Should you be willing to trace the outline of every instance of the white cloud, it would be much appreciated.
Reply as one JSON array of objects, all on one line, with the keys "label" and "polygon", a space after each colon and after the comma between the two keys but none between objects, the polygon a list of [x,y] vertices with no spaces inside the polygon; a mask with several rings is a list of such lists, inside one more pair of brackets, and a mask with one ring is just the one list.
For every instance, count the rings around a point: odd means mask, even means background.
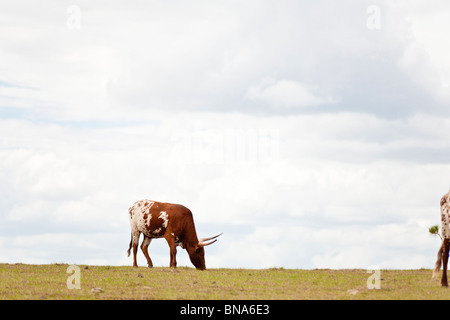
[{"label": "white cloud", "polygon": [[405,45],[402,55],[399,58],[399,66],[422,88],[426,90],[440,103],[444,104],[450,102],[450,65],[447,58],[450,53],[450,45],[445,40],[445,35],[450,27],[448,16],[449,5],[444,1],[434,1],[432,6],[423,3],[419,1],[403,2],[405,3],[387,4],[387,14],[391,23],[389,26],[395,35],[401,37]]},{"label": "white cloud", "polygon": [[289,109],[296,108],[306,108],[324,104],[331,104],[336,103],[336,99],[329,97],[323,97],[315,93],[316,90],[309,88],[303,84],[289,80],[283,80],[275,81],[271,79],[266,79],[260,85],[252,86],[247,90],[246,97],[250,100],[256,100],[275,108]]},{"label": "white cloud", "polygon": [[[310,4],[285,1],[276,4],[269,2],[251,2],[244,8],[236,2],[222,2],[209,5],[197,1],[173,5],[155,2],[129,7],[113,2],[80,5],[80,29],[67,28],[68,6],[29,3],[22,8],[11,2],[5,4],[1,19],[9,25],[0,29],[3,82],[16,85],[8,88],[0,86],[0,106],[25,109],[34,116],[60,120],[96,120],[151,119],[153,111],[236,111],[252,114],[287,114],[310,111],[312,106],[320,106],[328,110],[358,110],[387,115],[398,101],[398,95],[412,94],[400,101],[412,102],[424,91],[410,88],[404,70],[420,85],[424,74],[441,83],[438,92],[445,101],[446,56],[442,30],[433,18],[444,19],[436,10],[421,16],[419,9],[407,15],[400,9],[410,5],[396,6],[387,4],[381,7],[382,25],[380,31],[371,31],[366,28],[367,6],[353,2]],[[417,62],[415,44],[408,38],[412,33],[431,56],[430,66],[424,64],[421,55]],[[395,106],[405,113],[422,106]],[[425,65],[418,75],[416,70],[418,65]],[[387,85],[385,79],[390,79],[394,86]],[[404,22],[407,18],[412,21],[410,26]]]}]

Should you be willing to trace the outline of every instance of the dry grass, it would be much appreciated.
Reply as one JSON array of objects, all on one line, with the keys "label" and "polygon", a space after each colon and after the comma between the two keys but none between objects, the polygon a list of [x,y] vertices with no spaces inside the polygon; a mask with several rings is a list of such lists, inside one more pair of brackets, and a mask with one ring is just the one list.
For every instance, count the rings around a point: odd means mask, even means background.
[{"label": "dry grass", "polygon": [[[0,264],[0,299],[171,299],[230,299],[234,300],[245,299],[329,299],[450,299],[450,290],[440,288],[439,282],[431,279],[431,270],[426,269],[416,270],[381,270],[381,289],[368,290],[367,285],[368,273],[363,269],[347,270],[331,270],[265,269],[261,270],[241,269],[211,269],[203,271],[183,267],[175,269],[169,268],[145,268],[98,266],[81,266],[81,289],[68,289],[66,283],[70,274],[66,273],[68,265],[63,264],[41,265],[9,264]],[[98,287],[101,290],[91,290]]]}]

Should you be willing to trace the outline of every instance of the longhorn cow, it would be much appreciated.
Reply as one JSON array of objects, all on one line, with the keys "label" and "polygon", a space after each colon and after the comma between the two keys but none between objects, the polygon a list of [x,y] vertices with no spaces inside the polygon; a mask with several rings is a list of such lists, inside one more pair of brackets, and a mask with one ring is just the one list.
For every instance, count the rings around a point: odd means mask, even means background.
[{"label": "longhorn cow", "polygon": [[176,267],[176,247],[180,246],[188,252],[192,264],[198,269],[202,270],[206,269],[204,255],[204,247],[217,241],[217,239],[221,234],[208,238],[203,238],[199,240],[197,236],[192,214],[190,210],[182,205],[176,204],[158,202],[144,199],[136,202],[129,209],[129,215],[131,230],[131,239],[128,250],[128,257],[132,247],[133,249],[133,267],[137,267],[137,261],[136,257],[140,234],[143,233],[144,237],[141,247],[149,267],[154,266],[148,254],[148,247],[152,239],[164,237],[168,243],[170,250],[170,267]]},{"label": "longhorn cow", "polygon": [[450,190],[441,199],[440,205],[441,211],[441,216],[442,236],[443,240],[440,248],[438,252],[437,259],[433,273],[433,278],[437,278],[442,263],[443,271],[441,279],[441,287],[448,287],[447,272],[447,268],[449,256],[450,246]]}]

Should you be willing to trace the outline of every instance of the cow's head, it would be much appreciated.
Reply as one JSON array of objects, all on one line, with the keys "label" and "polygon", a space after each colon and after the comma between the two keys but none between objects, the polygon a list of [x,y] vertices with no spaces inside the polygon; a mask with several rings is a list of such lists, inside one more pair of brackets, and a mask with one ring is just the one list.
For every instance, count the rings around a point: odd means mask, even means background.
[{"label": "cow's head", "polygon": [[219,237],[222,233],[221,234],[208,238],[204,238],[200,239],[198,243],[195,247],[188,250],[189,256],[192,263],[197,269],[201,270],[205,270],[206,268],[204,254],[205,254],[204,247],[213,243],[217,241],[216,237]]}]

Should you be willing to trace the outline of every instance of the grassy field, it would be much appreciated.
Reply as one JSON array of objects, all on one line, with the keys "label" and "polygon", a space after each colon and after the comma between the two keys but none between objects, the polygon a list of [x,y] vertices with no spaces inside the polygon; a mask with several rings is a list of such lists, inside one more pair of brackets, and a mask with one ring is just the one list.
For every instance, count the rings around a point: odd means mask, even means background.
[{"label": "grassy field", "polygon": [[331,270],[265,269],[261,270],[243,269],[211,269],[204,271],[198,271],[192,268],[181,267],[176,269],[156,267],[151,269],[144,267],[135,269],[131,267],[93,266],[80,266],[80,289],[67,289],[67,280],[70,275],[67,271],[68,265],[62,264],[40,265],[12,264],[0,264],[0,299],[234,299],[355,299],[450,299],[450,289],[440,288],[439,282],[431,279],[431,270],[426,269],[414,270],[380,270],[380,289],[367,289],[367,279],[372,275],[361,269],[347,270]]}]

